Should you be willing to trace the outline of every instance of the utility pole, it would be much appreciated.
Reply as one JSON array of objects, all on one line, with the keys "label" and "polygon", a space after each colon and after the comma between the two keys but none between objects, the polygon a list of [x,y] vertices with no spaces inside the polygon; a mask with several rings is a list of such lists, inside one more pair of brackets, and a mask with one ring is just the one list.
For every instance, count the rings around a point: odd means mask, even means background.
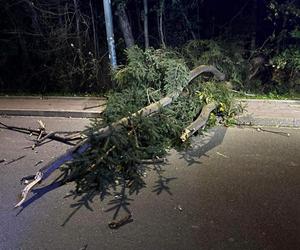
[{"label": "utility pole", "polygon": [[111,64],[113,70],[116,69],[117,65],[115,47],[114,37],[113,28],[113,23],[111,5],[111,0],[103,0],[104,10],[105,15],[105,19],[107,38],[109,54],[109,57]]}]

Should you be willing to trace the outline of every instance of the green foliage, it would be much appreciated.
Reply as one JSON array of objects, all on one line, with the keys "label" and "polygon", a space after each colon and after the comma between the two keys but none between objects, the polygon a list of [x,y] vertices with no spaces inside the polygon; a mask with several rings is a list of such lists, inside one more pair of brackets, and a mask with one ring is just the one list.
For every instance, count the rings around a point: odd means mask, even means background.
[{"label": "green foliage", "polygon": [[126,50],[127,54],[128,64],[124,67],[119,69],[116,73],[114,77],[119,86],[123,88],[133,86],[148,88],[160,89],[166,94],[180,90],[187,82],[189,75],[189,71],[185,64],[174,52],[161,50],[155,50],[151,48],[145,51],[145,52],[136,46]]},{"label": "green foliage", "polygon": [[178,99],[173,102],[169,109],[171,109],[173,113],[174,119],[177,123],[179,123],[182,128],[188,126],[199,113],[203,105],[204,104],[202,100],[198,98],[197,93],[197,89],[200,89],[199,84],[197,87],[197,84],[193,84],[190,89],[190,93],[184,94],[186,95],[181,95]]},{"label": "green foliage", "polygon": [[[254,53],[250,58],[246,58],[245,54],[245,44],[242,42],[238,42],[206,40],[193,40],[186,44],[182,50],[182,54],[190,67],[194,67],[201,64],[210,64],[215,66],[223,72],[233,88],[240,90],[250,90],[258,93],[262,92],[266,93],[271,92],[285,93],[287,91],[291,91],[299,89],[300,84],[299,61],[299,46],[291,46],[274,55],[275,47],[277,52],[278,41],[272,40],[268,46],[264,48],[259,48],[257,52],[257,58]],[[256,63],[255,59],[261,59],[261,63]],[[294,29],[294,35],[296,36],[297,29]],[[268,63],[268,56],[271,60]],[[265,57],[262,51],[267,55]],[[270,54],[274,56],[270,58]]]},{"label": "green foliage", "polygon": [[300,26],[296,26],[290,33],[291,37],[295,38],[300,39]]},{"label": "green foliage", "polygon": [[300,7],[299,2],[295,1],[286,1],[270,0],[267,6],[268,14],[267,18],[273,26],[273,33],[270,37],[272,42],[275,44],[277,53],[281,50],[284,50],[290,44],[292,44],[290,37],[296,39],[300,37],[299,31],[300,13]]},{"label": "green foliage", "polygon": [[201,100],[205,103],[215,102],[221,104],[221,103],[227,106],[230,106],[232,101],[232,95],[225,84],[217,83],[213,82],[209,82],[204,85],[203,86],[199,92],[198,90],[198,95],[200,99]]},{"label": "green foliage", "polygon": [[[293,18],[295,19],[300,18],[300,10],[295,3],[287,1],[287,2],[280,3],[278,0],[270,0],[267,6],[269,12],[268,19],[274,22],[274,24],[282,18]],[[296,23],[297,23],[297,20],[291,20]]]},{"label": "green foliage", "polygon": [[207,122],[206,126],[209,128],[215,126],[217,123],[218,122],[217,117],[215,113],[211,113]]},{"label": "green foliage", "polygon": [[191,66],[195,66],[201,64],[208,64],[217,65],[224,54],[224,52],[220,46],[215,41],[211,40],[192,40],[185,45],[182,50],[183,54]]},{"label": "green foliage", "polygon": [[272,67],[276,68],[278,70],[290,70],[288,71],[296,70],[300,70],[300,48],[295,46],[286,49],[279,54],[273,57],[271,61]]},{"label": "green foliage", "polygon": [[[128,59],[128,64],[114,73],[119,86],[118,91],[110,93],[102,122],[95,120],[88,132],[90,138],[91,148],[84,155],[77,159],[65,169],[71,180],[75,180],[78,192],[85,192],[96,187],[104,198],[111,188],[116,189],[121,186],[130,193],[136,193],[145,186],[144,178],[145,166],[141,163],[146,159],[156,159],[164,156],[170,148],[178,148],[188,145],[181,142],[180,137],[185,128],[195,119],[200,112],[204,103],[208,101],[217,101],[220,105],[216,113],[212,115],[209,122],[211,126],[217,121],[216,115],[231,116],[233,113],[227,109],[231,109],[231,96],[225,85],[211,82],[203,86],[201,81],[194,81],[187,86],[188,80],[188,71],[183,61],[170,51],[155,50],[151,49],[144,52],[136,47],[127,51]],[[160,99],[166,94],[183,89],[182,93],[170,106],[159,109],[156,113],[146,117],[142,114],[135,116],[130,115],[143,107]],[[109,137],[103,138],[92,132],[124,117],[128,117],[129,121],[127,125],[112,133]],[[161,185],[156,188],[157,193],[166,187],[161,171],[157,171]]]},{"label": "green foliage", "polygon": [[[78,48],[72,43],[66,45],[68,46],[63,48],[64,52],[61,56],[61,51],[56,55],[54,60],[48,68],[50,81],[54,83],[52,88],[56,88],[63,92],[89,92],[97,90],[105,89],[105,85],[100,86],[100,82],[102,81],[101,76],[103,69],[108,70],[108,64],[107,62],[97,58],[92,52],[85,49],[82,51]],[[58,41],[53,41],[56,43],[49,45],[55,47]]]},{"label": "green foliage", "polygon": [[[130,183],[130,192],[136,192],[144,186],[143,177],[144,167],[139,163],[144,159],[153,159],[165,155],[167,149],[179,145],[179,139],[184,126],[193,119],[197,109],[190,96],[182,96],[170,107],[159,110],[156,114],[149,117],[138,116],[132,117],[131,114],[148,105],[160,99],[171,92],[182,90],[188,81],[189,73],[188,69],[184,63],[174,52],[150,49],[144,52],[138,46],[127,50],[128,64],[115,72],[114,77],[118,86],[117,92],[110,92],[102,122],[96,120],[92,125],[88,133],[91,138],[92,148],[80,158],[76,160],[66,169],[69,173],[71,179],[75,179],[78,191],[85,191],[96,186],[103,195],[109,188],[117,186],[121,182]],[[124,127],[105,139],[94,136],[92,132],[124,117],[130,117],[129,125]],[[179,108],[183,112],[178,112]]]},{"label": "green foliage", "polygon": [[273,79],[277,85],[288,85],[290,88],[300,84],[300,51],[299,47],[294,46],[286,49],[279,54],[275,56],[271,59],[271,64],[273,68]]},{"label": "green foliage", "polygon": [[233,43],[227,42],[219,42],[212,40],[194,40],[187,43],[182,49],[182,53],[185,59],[190,67],[194,67],[203,64],[207,64],[216,66],[220,70],[225,74],[227,79],[229,80],[235,85],[241,86],[246,78],[246,73],[247,63],[242,54],[243,52],[242,45],[237,42]]},{"label": "green foliage", "polygon": [[131,86],[121,91],[111,92],[108,99],[106,108],[103,116],[105,120],[106,124],[116,121],[124,117],[128,116],[143,107],[147,105],[147,101],[146,89],[142,87],[142,88],[135,86]]},{"label": "green foliage", "polygon": [[197,92],[197,94],[200,100],[205,103],[216,102],[218,107],[214,114],[211,114],[209,119],[208,126],[214,126],[217,122],[217,116],[222,117],[222,123],[227,126],[234,125],[236,122],[235,118],[237,114],[242,113],[243,109],[245,108],[240,105],[233,104],[233,94],[229,91],[228,87],[224,84],[210,82],[202,86],[201,90]]},{"label": "green foliage", "polygon": [[107,124],[129,115],[141,108],[149,104],[158,100],[163,96],[180,90],[187,84],[189,76],[189,70],[183,61],[173,52],[169,51],[157,50],[151,49],[144,51],[137,47],[133,47],[127,50],[127,56],[128,64],[115,72],[114,77],[118,86],[118,90],[110,94],[109,97],[106,110],[104,114],[105,121]]},{"label": "green foliage", "polygon": [[179,137],[180,129],[174,122],[174,120],[168,111],[163,111],[150,118],[146,118],[141,116],[132,117],[130,124],[122,129],[117,131],[105,139],[99,139],[97,136],[91,137],[92,148],[81,157],[73,162],[68,169],[70,178],[75,180],[77,185],[77,190],[83,192],[96,187],[104,196],[109,188],[117,186],[120,182],[133,183],[132,189],[130,185],[130,192],[138,192],[143,186],[143,180],[144,166],[140,165],[143,159],[153,159],[165,155],[167,149],[174,145],[174,140]]}]

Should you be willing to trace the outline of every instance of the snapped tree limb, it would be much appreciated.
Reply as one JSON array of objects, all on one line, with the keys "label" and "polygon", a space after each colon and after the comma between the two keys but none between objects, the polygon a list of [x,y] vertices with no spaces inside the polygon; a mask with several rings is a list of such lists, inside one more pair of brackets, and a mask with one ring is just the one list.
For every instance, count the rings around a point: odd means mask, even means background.
[{"label": "snapped tree limb", "polygon": [[184,129],[184,131],[181,136],[180,139],[184,142],[191,136],[201,128],[204,127],[208,120],[211,112],[217,107],[217,104],[215,102],[211,102],[211,103],[205,105],[202,109],[200,114],[195,121],[191,123],[188,127]]},{"label": "snapped tree limb", "polygon": [[[39,129],[35,129],[22,127],[12,126],[5,124],[1,122],[0,123],[5,129],[12,130],[18,132],[37,136],[37,140],[36,138],[34,145],[30,148],[35,148],[35,147],[43,144],[47,139],[56,141],[64,143],[70,145],[74,146],[74,144],[72,141],[84,139],[82,137],[82,132],[84,131],[53,131],[47,132],[45,128],[45,124],[41,121],[38,121],[40,127]],[[66,135],[58,135],[60,134],[68,134]]]},{"label": "snapped tree limb", "polygon": [[[22,192],[20,202],[15,205],[16,208],[22,205],[31,189],[37,184],[48,177],[53,172],[66,162],[73,160],[76,154],[81,154],[88,150],[91,146],[89,138],[84,138],[80,143],[75,146],[71,148],[65,153],[60,156],[47,164],[38,171],[35,176],[34,180],[25,187]],[[148,116],[158,111],[163,107],[168,106],[174,100],[179,96],[183,89],[183,88],[167,96],[158,101],[147,106],[132,114],[131,116],[125,117],[116,122],[115,122],[110,125],[100,129],[94,132],[92,136],[96,136],[99,138],[103,138],[107,137],[112,134],[113,131],[117,131],[123,127],[129,124],[131,118],[140,115],[144,116]],[[225,80],[225,75],[213,66],[207,65],[202,65],[190,71],[190,75],[187,85],[194,79],[201,74],[206,72],[211,73],[219,80]]]}]

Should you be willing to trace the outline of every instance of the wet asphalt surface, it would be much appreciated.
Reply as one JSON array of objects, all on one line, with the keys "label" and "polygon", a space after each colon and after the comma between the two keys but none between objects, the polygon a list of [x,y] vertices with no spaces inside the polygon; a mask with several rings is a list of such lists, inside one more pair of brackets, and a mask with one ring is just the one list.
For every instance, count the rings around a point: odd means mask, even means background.
[{"label": "wet asphalt surface", "polygon": [[[0,249],[142,249],[300,249],[300,129],[267,128],[268,131],[258,131],[252,128],[217,128],[194,138],[192,149],[182,152],[171,151],[160,178],[154,170],[148,170],[145,179],[148,186],[137,195],[128,196],[128,208],[131,212],[133,221],[116,230],[112,230],[107,226],[116,211],[110,201],[115,199],[114,191],[102,201],[94,194],[88,203],[86,197],[68,197],[74,185],[70,184],[59,187],[53,185],[49,187],[50,180],[37,187],[23,209],[13,209],[21,189],[20,178],[34,173],[44,164],[34,165],[42,159],[45,163],[66,150],[67,146],[60,143],[51,142],[34,150],[23,148],[32,144],[29,136],[0,128],[0,160],[5,158],[6,162],[0,163]],[[82,129],[89,123],[86,119],[42,118],[48,130],[75,130]],[[13,125],[37,127],[37,117],[13,117],[0,119],[0,121]],[[126,213],[122,206],[116,218],[122,218]]]}]

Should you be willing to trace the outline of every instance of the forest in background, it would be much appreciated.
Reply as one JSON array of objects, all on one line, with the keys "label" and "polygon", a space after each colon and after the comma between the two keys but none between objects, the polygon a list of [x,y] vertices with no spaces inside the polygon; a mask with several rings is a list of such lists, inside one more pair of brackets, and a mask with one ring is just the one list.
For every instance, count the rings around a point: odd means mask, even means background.
[{"label": "forest in background", "polygon": [[[115,41],[118,65],[126,65],[129,48],[137,46],[143,49],[152,48],[174,53],[180,59],[191,69],[201,64],[211,64],[226,74],[226,80],[236,89],[257,92],[271,92],[282,93],[300,91],[300,3],[296,0],[285,1],[279,0],[228,0],[224,1],[212,0],[137,0],[112,0]],[[115,87],[116,83],[111,78],[111,69],[109,64],[103,5],[101,0],[84,1],[80,0],[14,0],[10,1],[0,0],[0,54],[0,93],[79,93],[83,94],[92,93],[100,95]],[[157,56],[155,60],[161,60]]]},{"label": "forest in background", "polygon": [[[52,184],[74,182],[76,186],[69,196],[81,197],[74,207],[87,206],[99,193],[101,200],[115,192],[110,204],[114,211],[113,220],[108,226],[114,229],[126,224],[132,215],[127,206],[129,195],[138,194],[146,185],[145,178],[147,170],[153,170],[158,177],[153,192],[159,194],[164,191],[169,192],[170,178],[164,175],[164,166],[171,148],[183,151],[190,148],[193,136],[215,125],[229,126],[233,125],[252,126],[251,122],[247,123],[239,121],[238,116],[245,108],[243,104],[234,101],[234,94],[250,95],[261,93],[292,94],[300,89],[300,5],[298,1],[262,0],[198,0],[174,0],[112,1],[114,33],[118,66],[115,70],[110,65],[107,43],[103,3],[99,0],[70,0],[8,1],[0,0],[1,28],[0,49],[1,57],[0,94],[12,93],[67,94],[94,94],[107,96],[105,109],[100,118],[92,120],[85,130],[72,133],[46,131],[43,122],[39,121],[40,129],[34,130],[2,124],[5,128],[36,135],[32,149],[45,144],[45,140],[56,140],[73,146],[67,151],[43,166],[35,175],[24,177],[27,183],[15,208],[23,205],[31,189],[59,169],[63,172]],[[126,212],[126,216],[116,221],[122,209]],[[186,161],[195,162],[193,156]]]}]

